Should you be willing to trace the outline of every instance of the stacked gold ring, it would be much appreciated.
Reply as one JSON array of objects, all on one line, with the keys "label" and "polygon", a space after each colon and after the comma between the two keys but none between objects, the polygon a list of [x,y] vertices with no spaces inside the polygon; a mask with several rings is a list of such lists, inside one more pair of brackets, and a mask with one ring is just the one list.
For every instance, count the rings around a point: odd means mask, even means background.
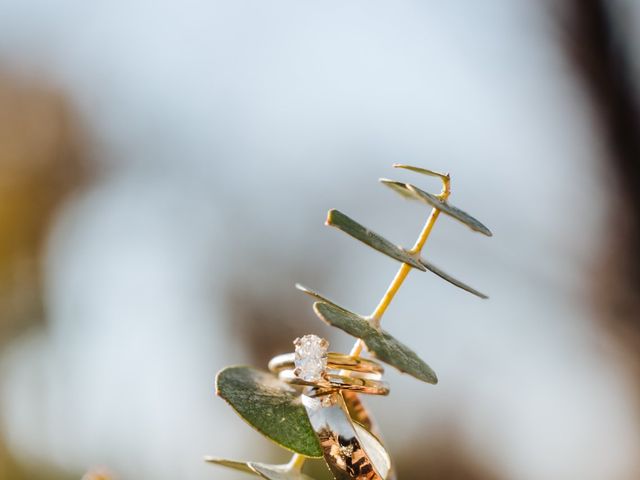
[{"label": "stacked gold ring", "polygon": [[[333,370],[350,370],[348,371],[364,374],[373,374],[380,375],[385,372],[383,366],[378,362],[360,357],[351,356],[351,355],[333,352],[327,352],[327,368]],[[288,353],[276,356],[271,359],[269,363],[269,370],[275,373],[285,370],[291,369],[295,369],[295,353]]]},{"label": "stacked gold ring", "polygon": [[[270,371],[277,374],[280,379],[290,384],[313,387],[317,396],[324,395],[334,391],[346,391],[374,395],[387,395],[390,391],[388,385],[380,379],[384,370],[381,364],[372,360],[334,352],[325,352],[329,342],[312,335],[308,335],[294,341],[297,352],[279,355],[271,359],[268,366]],[[308,352],[304,351],[306,346],[307,350],[312,349]],[[301,366],[307,365],[308,369]],[[309,354],[307,359],[305,353]]]},{"label": "stacked gold ring", "polygon": [[299,377],[291,370],[287,370],[279,372],[279,378],[284,381],[291,384],[313,387],[317,389],[317,396],[325,394],[335,390],[344,390],[358,393],[376,395],[388,395],[390,390],[387,384],[378,380],[373,380],[364,378],[340,375],[327,373],[324,378],[316,381],[311,381],[305,380]]}]

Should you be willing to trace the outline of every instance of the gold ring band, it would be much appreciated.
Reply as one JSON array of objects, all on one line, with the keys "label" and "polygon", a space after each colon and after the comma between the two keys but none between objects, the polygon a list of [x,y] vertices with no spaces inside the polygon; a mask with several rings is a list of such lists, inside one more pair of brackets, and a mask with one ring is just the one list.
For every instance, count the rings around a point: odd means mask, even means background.
[{"label": "gold ring band", "polygon": [[374,395],[388,395],[390,391],[389,387],[386,383],[376,379],[358,377],[327,373],[320,379],[316,381],[305,380],[297,376],[295,370],[280,370],[279,375],[280,379],[290,384],[314,387],[324,394],[338,390],[344,390],[358,393]]},{"label": "gold ring band", "polygon": [[[384,371],[383,365],[373,360],[363,358],[335,352],[327,352],[327,368],[333,370],[347,370],[367,374],[376,374],[381,375]],[[280,371],[295,368],[295,353],[287,353],[275,357],[271,359],[268,365],[270,371],[274,373],[279,373]]]}]

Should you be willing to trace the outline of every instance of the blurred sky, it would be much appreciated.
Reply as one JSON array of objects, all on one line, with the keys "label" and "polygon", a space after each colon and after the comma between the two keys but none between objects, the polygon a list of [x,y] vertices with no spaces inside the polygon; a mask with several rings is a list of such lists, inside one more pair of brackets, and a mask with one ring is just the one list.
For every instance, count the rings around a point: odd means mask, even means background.
[{"label": "blurred sky", "polygon": [[[395,242],[410,246],[428,212],[375,184],[379,176],[415,182],[437,191],[437,182],[389,168],[394,161],[449,171],[454,179],[451,202],[483,220],[495,233],[491,240],[477,235],[447,217],[440,220],[425,251],[430,261],[492,296],[483,302],[427,274],[412,274],[385,318],[385,327],[413,347],[437,370],[442,383],[431,388],[391,372],[392,396],[371,401],[393,454],[406,441],[424,438],[445,419],[457,422],[471,451],[515,480],[631,479],[640,442],[627,379],[620,372],[612,347],[597,329],[585,298],[592,257],[600,241],[607,202],[598,157],[602,152],[582,94],[563,59],[557,38],[556,9],[538,1],[260,1],[106,2],[7,0],[0,3],[0,70],[51,82],[69,95],[93,144],[92,157],[101,168],[97,182],[70,201],[57,220],[47,246],[46,299],[51,328],[28,335],[1,352],[1,413],[11,447],[21,456],[81,471],[91,465],[106,465],[125,478],[241,478],[201,463],[202,454],[266,460],[265,442],[213,395],[213,376],[224,364],[248,362],[251,354],[229,332],[225,285],[239,278],[249,291],[293,288],[287,278],[277,288],[279,268],[329,272],[322,285],[308,284],[362,314],[372,310],[397,268],[392,261],[323,226],[326,209],[336,207]],[[336,334],[335,347],[347,349],[351,340]]]}]

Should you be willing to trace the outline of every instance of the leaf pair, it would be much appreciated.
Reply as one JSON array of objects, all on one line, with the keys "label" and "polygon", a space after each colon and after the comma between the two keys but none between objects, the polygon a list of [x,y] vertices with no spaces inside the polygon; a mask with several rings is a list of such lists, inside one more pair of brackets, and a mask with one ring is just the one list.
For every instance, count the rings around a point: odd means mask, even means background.
[{"label": "leaf pair", "polygon": [[488,296],[461,281],[448,274],[431,263],[409,252],[401,247],[394,244],[380,235],[368,229],[338,210],[332,209],[328,214],[326,224],[335,227],[376,250],[398,261],[408,264],[414,268],[423,271],[429,271],[450,283],[485,300]]}]

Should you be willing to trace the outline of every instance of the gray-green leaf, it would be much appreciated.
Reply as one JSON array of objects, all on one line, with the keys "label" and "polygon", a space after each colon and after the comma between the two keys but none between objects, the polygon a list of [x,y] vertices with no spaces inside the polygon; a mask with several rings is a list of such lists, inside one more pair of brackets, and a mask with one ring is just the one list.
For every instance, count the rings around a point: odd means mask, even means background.
[{"label": "gray-green leaf", "polygon": [[295,286],[297,289],[310,296],[322,302],[333,305],[338,308],[344,309],[333,302],[320,294],[296,282]]},{"label": "gray-green leaf", "polygon": [[374,232],[370,230],[336,209],[332,209],[328,213],[326,224],[335,227],[380,252],[392,258],[401,262],[406,263],[419,270],[425,271],[425,268],[417,259],[402,248],[396,245]]},{"label": "gray-green leaf", "polygon": [[205,461],[260,477],[270,480],[314,480],[310,477],[298,472],[291,472],[287,471],[287,465],[274,465],[255,462],[244,462],[234,461],[210,457],[205,457]]},{"label": "gray-green leaf", "polygon": [[468,285],[457,279],[448,274],[429,262],[421,258],[421,263],[431,272],[450,283],[466,291],[483,299],[487,299],[489,297],[483,293],[476,290]]},{"label": "gray-green leaf", "polygon": [[380,179],[380,182],[406,197],[418,200],[431,206],[463,223],[473,230],[481,233],[487,236],[492,236],[492,232],[478,220],[467,213],[452,205],[446,201],[442,201],[436,196],[430,193],[426,192],[411,184],[385,179]]},{"label": "gray-green leaf", "polygon": [[390,188],[402,196],[408,199],[417,200],[415,194],[408,189],[404,183],[384,178],[380,178],[379,181],[384,185]]},{"label": "gray-green leaf", "polygon": [[429,176],[436,177],[443,179],[449,179],[449,175],[441,173],[431,170],[413,166],[402,164],[393,164],[393,167],[396,168],[406,169],[418,173]]},{"label": "gray-green leaf", "polygon": [[363,340],[369,350],[380,360],[394,367],[399,370],[427,383],[436,384],[438,380],[434,371],[409,348],[384,331],[375,329],[366,318],[342,308],[332,303],[316,302],[314,306],[314,311],[325,322],[340,329],[353,336]]},{"label": "gray-green leaf", "polygon": [[216,393],[222,398],[250,425],[265,436],[285,448],[309,457],[321,457],[323,453],[296,389],[281,381],[275,375],[249,367],[241,366],[226,367],[216,376]]}]

